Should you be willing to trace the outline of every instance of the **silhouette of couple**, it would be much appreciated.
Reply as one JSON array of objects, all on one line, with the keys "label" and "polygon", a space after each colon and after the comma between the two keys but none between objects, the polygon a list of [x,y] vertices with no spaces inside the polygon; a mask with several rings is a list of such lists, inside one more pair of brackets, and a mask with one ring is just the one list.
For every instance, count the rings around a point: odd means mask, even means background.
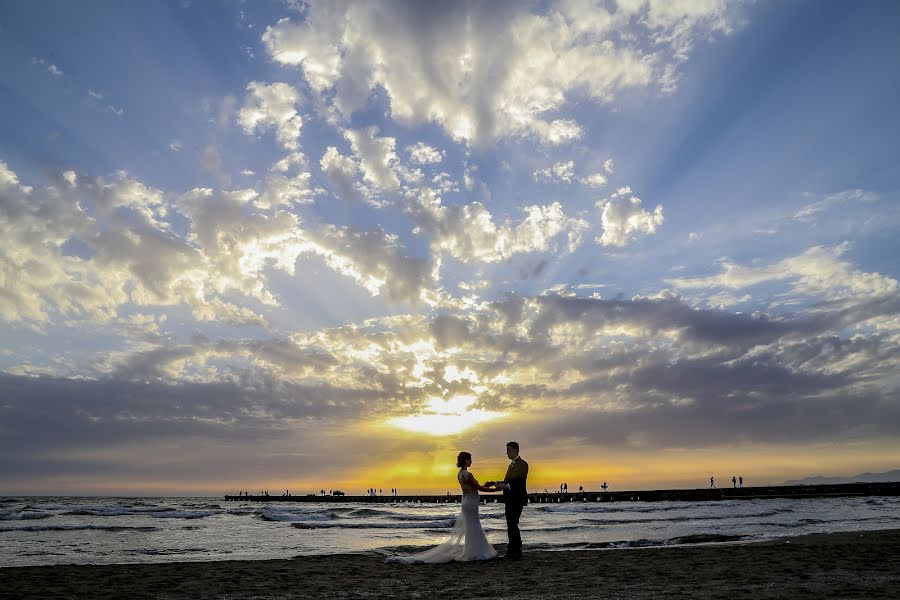
[{"label": "silhouette of couple", "polygon": [[437,546],[413,555],[390,557],[389,561],[408,564],[419,563],[437,563],[455,561],[489,560],[497,557],[497,553],[487,540],[479,518],[480,492],[503,492],[509,542],[506,554],[500,558],[510,560],[522,559],[522,541],[518,525],[522,511],[528,502],[526,485],[528,472],[528,463],[519,456],[519,446],[517,442],[509,442],[506,447],[506,454],[511,461],[503,481],[488,481],[482,485],[469,470],[472,464],[472,455],[467,452],[460,452],[457,458],[458,473],[457,477],[462,493],[461,510],[447,540]]}]

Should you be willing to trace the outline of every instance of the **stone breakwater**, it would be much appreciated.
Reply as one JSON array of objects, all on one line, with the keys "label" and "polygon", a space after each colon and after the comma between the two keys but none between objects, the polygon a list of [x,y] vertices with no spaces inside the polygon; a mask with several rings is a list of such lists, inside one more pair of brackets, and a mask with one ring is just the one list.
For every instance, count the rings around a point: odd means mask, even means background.
[{"label": "stone breakwater", "polygon": [[[900,482],[877,482],[842,484],[746,487],[742,488],[713,488],[592,492],[588,491],[571,493],[529,493],[529,502],[533,504],[580,502],[691,501],[706,501],[783,498],[809,498],[871,496],[900,496]],[[278,496],[247,496],[225,495],[224,500],[231,501],[279,502],[388,503],[459,503],[461,495],[448,495],[357,496],[306,495]],[[500,494],[487,494],[482,496],[482,503],[504,502]]]}]

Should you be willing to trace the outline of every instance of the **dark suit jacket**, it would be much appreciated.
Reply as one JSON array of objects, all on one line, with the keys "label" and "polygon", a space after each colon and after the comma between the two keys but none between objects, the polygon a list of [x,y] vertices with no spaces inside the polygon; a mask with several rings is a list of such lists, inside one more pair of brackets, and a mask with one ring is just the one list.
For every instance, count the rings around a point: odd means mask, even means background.
[{"label": "dark suit jacket", "polygon": [[528,504],[527,490],[526,486],[528,471],[528,463],[519,456],[514,463],[509,466],[503,482],[510,485],[510,489],[503,491],[504,502],[511,505],[519,505],[524,506]]}]

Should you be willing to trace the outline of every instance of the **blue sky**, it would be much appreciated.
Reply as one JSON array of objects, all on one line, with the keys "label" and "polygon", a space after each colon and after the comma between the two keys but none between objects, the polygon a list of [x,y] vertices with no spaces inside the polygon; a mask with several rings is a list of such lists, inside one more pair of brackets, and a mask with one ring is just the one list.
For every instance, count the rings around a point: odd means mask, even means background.
[{"label": "blue sky", "polygon": [[[322,478],[350,487],[376,470],[408,486],[441,485],[443,455],[463,446],[491,457],[496,439],[516,437],[549,467],[542,478],[575,471],[589,484],[614,477],[633,486],[690,485],[694,469],[714,472],[756,455],[757,478],[770,482],[817,473],[826,454],[835,473],[896,468],[900,342],[898,160],[900,81],[896,71],[900,9],[892,2],[634,2],[467,3],[436,8],[422,3],[35,2],[0,7],[0,284],[0,427],[6,470],[22,491],[156,490],[218,491],[230,477],[321,487]],[[797,458],[766,472],[764,461],[787,453]],[[22,440],[47,437],[41,451],[23,447]]]}]

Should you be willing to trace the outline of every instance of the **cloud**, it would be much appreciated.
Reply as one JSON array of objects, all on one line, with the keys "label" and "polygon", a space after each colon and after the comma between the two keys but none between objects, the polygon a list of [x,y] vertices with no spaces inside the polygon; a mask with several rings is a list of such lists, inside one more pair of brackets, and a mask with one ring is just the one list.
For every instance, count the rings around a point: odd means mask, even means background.
[{"label": "cloud", "polygon": [[[2,274],[5,292],[0,299],[0,314],[5,320],[47,323],[57,312],[75,323],[79,318],[108,323],[122,306],[168,306],[182,304],[190,307],[198,321],[216,320],[238,324],[261,324],[262,317],[221,297],[232,291],[271,305],[278,302],[268,289],[267,270],[274,267],[291,272],[303,244],[298,218],[287,212],[265,207],[268,213],[259,213],[260,195],[252,189],[220,192],[200,188],[178,196],[147,186],[121,171],[110,178],[82,176],[68,170],[60,174],[58,180],[37,192],[20,184],[14,172],[0,162],[0,227],[4,233],[0,253],[4,260]],[[172,228],[170,221],[176,213],[184,219],[186,230]],[[73,243],[81,249],[76,256],[68,250]]]},{"label": "cloud", "polygon": [[[458,312],[394,316],[268,339],[210,339],[199,336],[184,344],[157,343],[99,361],[92,372],[77,377],[0,375],[0,393],[6,400],[7,417],[17,425],[0,438],[6,474],[22,463],[51,471],[53,457],[74,456],[83,451],[114,450],[120,462],[129,443],[145,449],[172,440],[200,448],[226,442],[230,447],[282,448],[299,428],[308,444],[324,429],[323,443],[342,426],[341,443],[370,433],[353,432],[353,425],[376,422],[426,409],[434,398],[477,398],[474,409],[513,413],[518,434],[534,449],[564,437],[580,444],[624,447],[633,450],[695,449],[725,444],[814,443],[819,441],[891,439],[900,434],[895,375],[900,356],[897,336],[869,332],[851,337],[836,335],[849,319],[900,315],[897,297],[856,307],[854,318],[839,304],[827,305],[819,315],[752,316],[693,307],[674,296],[609,300],[553,295],[511,297]],[[331,229],[321,233],[338,247],[385,248],[385,237]],[[342,458],[324,454],[313,468],[323,477]],[[507,430],[489,422],[480,427],[487,436]]]},{"label": "cloud", "polygon": [[51,74],[52,77],[57,78],[61,77],[64,73],[59,67],[54,64],[50,63],[46,60],[35,57],[31,60],[33,64],[38,64],[46,68],[47,72]]},{"label": "cloud", "polygon": [[855,189],[827,195],[823,199],[805,206],[796,212],[794,219],[800,221],[812,221],[817,215],[834,206],[848,205],[853,206],[861,204],[871,204],[879,201],[881,197],[873,192],[858,189]]},{"label": "cloud", "polygon": [[606,176],[600,173],[596,173],[581,179],[582,183],[591,187],[596,188],[603,187],[607,184],[607,180]]},{"label": "cloud", "polygon": [[[274,61],[299,68],[312,89],[347,121],[376,90],[383,90],[389,100],[391,116],[405,125],[437,123],[455,140],[478,146],[506,137],[532,137],[551,145],[577,140],[583,132],[575,120],[555,118],[554,114],[578,96],[609,104],[623,91],[658,86],[672,89],[676,66],[687,57],[695,37],[728,30],[728,8],[720,1],[662,7],[656,2],[623,3],[615,8],[584,2],[560,2],[539,13],[527,13],[527,5],[489,3],[439,8],[414,2],[397,5],[351,2],[312,4],[299,21],[284,18],[266,29],[263,42]],[[354,25],[359,23],[373,24],[363,29]]]},{"label": "cloud", "polygon": [[320,161],[321,169],[329,182],[334,188],[338,196],[347,201],[360,201],[364,196],[364,191],[359,188],[356,182],[356,178],[359,168],[352,158],[341,155],[335,147],[329,146]]},{"label": "cloud", "polygon": [[280,173],[271,173],[266,176],[264,187],[259,196],[254,199],[254,203],[261,209],[265,209],[295,205],[311,204],[314,200],[315,191],[311,187],[311,174],[307,171],[302,171],[294,176],[287,176]]},{"label": "cloud", "polygon": [[627,187],[621,187],[608,198],[597,202],[596,206],[601,209],[601,225],[603,229],[603,234],[595,240],[603,246],[613,246],[620,247],[625,245],[640,235],[649,235],[655,233],[657,229],[663,222],[663,206],[658,204],[652,213],[643,210],[640,199],[632,194],[631,189]]},{"label": "cloud", "polygon": [[439,263],[426,258],[419,258],[403,255],[397,236],[379,230],[357,231],[350,228],[324,225],[319,228],[305,233],[304,252],[312,252],[322,257],[330,268],[353,279],[374,296],[383,295],[390,301],[411,303],[415,305],[423,303],[435,304],[441,296],[438,280]]},{"label": "cloud", "polygon": [[562,182],[571,183],[575,177],[574,170],[574,161],[568,161],[566,162],[557,162],[552,167],[548,167],[544,169],[535,171],[533,177],[535,181]]},{"label": "cloud", "polygon": [[782,281],[791,282],[794,293],[806,296],[811,295],[834,299],[853,297],[876,296],[895,292],[898,288],[898,281],[877,273],[867,273],[855,268],[849,262],[838,260],[849,248],[849,244],[845,243],[832,248],[814,246],[799,255],[787,258],[766,266],[742,266],[725,259],[720,261],[722,269],[719,274],[704,277],[667,279],[667,283],[679,289],[741,289],[769,282]]},{"label": "cloud", "polygon": [[180,140],[174,139],[170,142],[169,146],[169,149],[175,152],[179,152],[183,147],[183,143]]},{"label": "cloud", "polygon": [[396,170],[398,158],[395,152],[395,139],[391,137],[378,137],[379,129],[375,126],[365,127],[365,128],[349,130],[345,133],[345,137],[350,143],[354,153],[359,161],[364,180],[371,184],[378,190],[386,192],[394,192],[399,189],[400,183]]},{"label": "cloud", "polygon": [[411,161],[417,164],[435,164],[442,161],[444,153],[422,142],[417,143],[406,148]]},{"label": "cloud", "polygon": [[566,217],[560,203],[556,202],[544,206],[534,205],[523,207],[523,211],[527,216],[517,225],[495,223],[492,215],[481,202],[474,202],[464,205],[444,205],[434,190],[424,187],[407,193],[407,209],[417,224],[414,233],[426,235],[435,254],[446,253],[464,262],[499,262],[516,254],[539,251],[544,252],[554,249],[553,239],[564,232],[568,236],[568,251],[572,251],[580,244],[582,234],[589,226],[583,219]]},{"label": "cloud", "polygon": [[201,158],[201,164],[208,172],[215,176],[216,180],[222,185],[228,185],[230,182],[230,176],[222,170],[222,158],[221,151],[218,145],[210,144],[204,148]]},{"label": "cloud", "polygon": [[48,322],[54,310],[72,316],[107,317],[125,297],[124,291],[107,279],[101,279],[79,258],[64,255],[63,246],[72,237],[88,238],[95,230],[95,226],[82,210],[70,189],[69,180],[59,189],[51,188],[35,193],[34,188],[21,184],[17,176],[4,162],[0,161],[0,289],[0,317],[7,321]]},{"label": "cloud", "polygon": [[275,83],[269,84],[255,80],[247,85],[244,104],[238,113],[238,122],[248,135],[274,127],[276,131],[276,139],[286,149],[292,151],[299,150],[300,131],[302,126],[302,118],[295,107],[302,101],[301,93],[286,83]]}]

